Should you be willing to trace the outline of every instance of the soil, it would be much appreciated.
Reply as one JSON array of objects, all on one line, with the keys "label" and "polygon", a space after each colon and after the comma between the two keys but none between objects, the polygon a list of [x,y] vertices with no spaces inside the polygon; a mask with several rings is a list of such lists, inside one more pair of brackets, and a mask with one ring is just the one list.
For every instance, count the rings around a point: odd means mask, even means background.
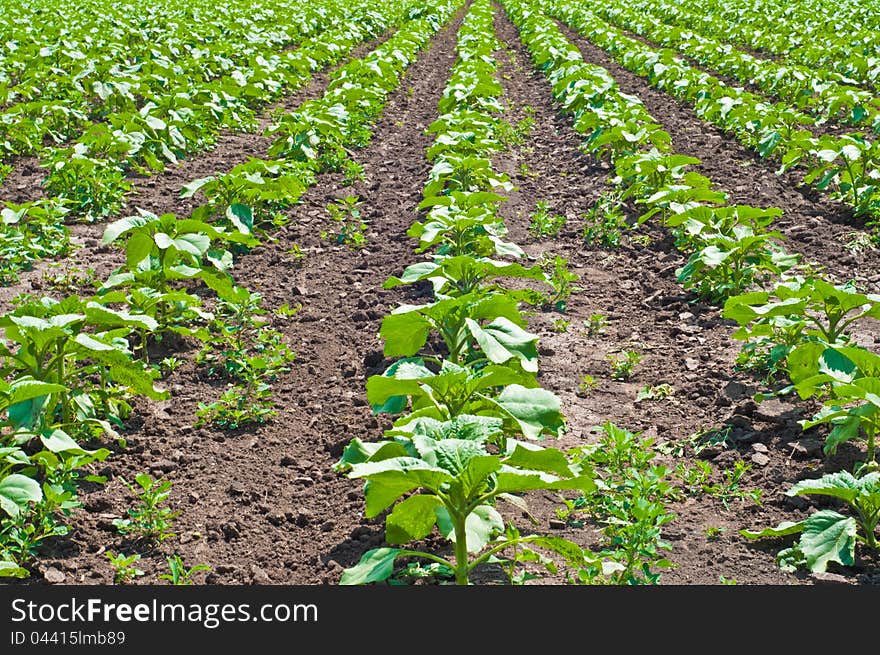
[{"label": "soil", "polygon": [[[378,334],[382,318],[400,302],[411,301],[418,290],[382,290],[383,281],[421,258],[406,231],[415,219],[430,166],[424,154],[434,139],[424,131],[437,116],[437,106],[453,64],[462,11],[409,69],[376,126],[371,144],[354,155],[366,173],[363,180],[347,187],[339,174],[323,175],[290,212],[292,221],[269,242],[236,260],[237,283],[262,294],[273,327],[281,332],[298,357],[273,386],[278,415],[266,426],[232,432],[194,424],[197,405],[217,399],[224,386],[195,367],[192,342],[173,345],[182,366],[163,380],[173,399],[161,402],[137,402],[125,433],[126,445],[110,444],[115,453],[94,471],[109,478],[105,486],[90,485],[82,492],[83,509],[72,513],[70,534],[46,545],[31,578],[14,584],[110,584],[114,575],[104,552],[142,552],[140,584],[155,584],[167,569],[165,557],[177,552],[186,564],[206,563],[212,568],[195,579],[210,584],[337,584],[343,568],[355,564],[366,550],[384,544],[382,519],[365,520],[362,487],[331,469],[351,437],[378,440],[391,420],[372,415],[364,394],[365,380],[388,366]],[[803,433],[797,422],[816,408],[790,399],[756,404],[751,397],[762,385],[733,366],[740,345],[729,337],[734,327],[712,307],[683,292],[674,275],[684,260],[663,228],[647,225],[648,245],[626,234],[618,251],[587,246],[581,236],[583,216],[606,186],[609,168],[579,151],[581,139],[552,100],[550,85],[535,71],[515,29],[498,6],[495,26],[505,48],[497,54],[507,120],[514,123],[532,113],[535,126],[522,145],[514,146],[494,161],[517,187],[501,210],[512,236],[533,261],[561,255],[580,279],[563,312],[541,311],[530,317],[530,329],[540,335],[541,385],[560,396],[569,426],[558,446],[576,446],[596,440],[596,426],[609,420],[682,454],[658,454],[658,463],[693,467],[697,457],[712,463],[714,483],[740,459],[750,466],[741,483],[742,490],[761,489],[763,502],[684,494],[669,507],[678,517],[663,529],[674,567],[662,574],[661,584],[718,584],[723,576],[743,584],[878,583],[877,566],[867,562],[823,576],[783,573],[775,564],[776,543],[746,543],[738,531],[805,517],[809,503],[782,495],[799,478],[850,465],[857,451],[848,446],[826,461],[817,434]],[[638,95],[671,135],[677,151],[702,158],[701,171],[731,193],[736,202],[780,206],[788,247],[824,263],[832,274],[879,287],[876,251],[845,252],[838,241],[858,226],[842,207],[801,188],[695,117],[689,110],[613,63],[603,52],[567,32],[589,62],[608,67],[624,91]],[[151,550],[123,539],[112,524],[133,502],[122,481],[144,471],[171,480],[176,535]],[[229,168],[249,153],[259,157],[267,143],[245,136],[192,162],[185,177],[167,176],[138,196],[138,205],[184,212],[188,206],[175,198],[180,182]],[[500,508],[516,525],[598,546],[598,526],[574,527],[557,519],[560,500],[547,492],[526,497],[538,526],[533,528],[518,511]],[[349,195],[358,196],[368,227],[364,249],[332,244],[318,236],[331,225],[325,206]],[[96,267],[99,278],[118,263],[118,254],[99,248],[95,231],[82,237],[82,248],[69,263]],[[535,239],[527,229],[538,200],[568,219],[558,236]],[[611,380],[608,357],[630,347],[645,355],[631,380]],[[732,424],[727,441],[699,452],[683,444],[690,435]],[[634,401],[640,388],[663,383],[673,386],[674,394],[665,400]],[[31,277],[0,295],[1,303],[28,287],[51,293],[42,277]],[[597,311],[608,317],[603,332],[590,334],[583,325]],[[324,81],[320,80],[284,104],[288,108],[320,92]],[[284,320],[273,312],[282,305],[303,306],[294,316]],[[496,569],[480,572],[480,583],[504,582]],[[601,383],[587,394],[578,387],[585,374]],[[307,255],[300,261],[289,252],[295,244]],[[441,551],[446,547],[433,538],[424,545]],[[561,575],[538,582],[561,583]],[[878,338],[868,331],[860,339]]]}]

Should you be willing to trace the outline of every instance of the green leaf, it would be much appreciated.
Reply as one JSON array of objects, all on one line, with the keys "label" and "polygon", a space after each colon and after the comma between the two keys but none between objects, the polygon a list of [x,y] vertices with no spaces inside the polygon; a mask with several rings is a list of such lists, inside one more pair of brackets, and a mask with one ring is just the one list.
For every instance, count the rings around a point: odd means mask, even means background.
[{"label": "green leaf", "polygon": [[564,453],[554,448],[542,448],[533,444],[510,439],[507,443],[508,454],[503,462],[509,466],[520,468],[547,471],[565,477],[572,476],[570,464]]},{"label": "green leaf", "polygon": [[465,320],[467,327],[489,360],[498,364],[502,364],[515,357],[519,359],[524,370],[536,373],[538,369],[537,335],[527,332],[506,318],[500,316],[484,327],[480,326],[477,322],[469,318]]},{"label": "green leaf", "polygon": [[22,378],[13,381],[10,387],[8,404],[11,405],[56,393],[61,393],[67,391],[66,387],[60,384],[48,383],[32,379],[26,379]]},{"label": "green leaf", "polygon": [[803,480],[799,482],[786,492],[786,495],[791,497],[803,495],[823,495],[838,498],[850,503],[858,496],[863,486],[863,481],[855,477],[847,471],[842,471],[823,475],[821,478]]},{"label": "green leaf", "polygon": [[28,570],[19,566],[14,561],[0,561],[0,578],[6,577],[25,578],[29,577],[30,574]]},{"label": "green leaf", "polygon": [[760,531],[741,530],[740,534],[749,539],[755,539],[773,537],[781,537],[799,533],[803,531],[804,527],[805,521],[797,522],[783,522],[773,528],[766,528]]},{"label": "green leaf", "polygon": [[505,388],[499,396],[492,401],[514,420],[527,438],[538,438],[542,432],[546,431],[555,435],[564,424],[564,420],[560,412],[560,401],[555,395],[546,390],[538,388],[527,388],[518,384],[511,384]]},{"label": "green leaf", "polygon": [[857,526],[855,519],[840,514],[830,510],[823,510],[813,514],[804,522],[803,531],[799,544],[806,560],[807,565],[812,572],[822,572],[826,571],[828,563],[835,562],[847,566],[854,564],[854,552],[856,540]]},{"label": "green leaf", "polygon": [[394,561],[402,551],[394,548],[380,548],[367,551],[356,566],[346,569],[341,576],[340,585],[358,585],[384,581],[393,574],[394,566]]},{"label": "green leaf", "polygon": [[442,506],[442,502],[436,496],[420,494],[411,496],[395,505],[393,511],[386,517],[386,541],[391,544],[404,544],[410,541],[420,539],[430,534],[436,522],[435,509]]},{"label": "green leaf", "polygon": [[4,510],[10,517],[17,517],[21,511],[25,510],[29,502],[39,502],[42,498],[42,492],[40,486],[36,480],[20,474],[11,474],[0,480],[0,509]]},{"label": "green leaf", "polygon": [[426,318],[416,311],[409,311],[401,312],[402,307],[394,312],[384,317],[380,331],[380,336],[385,340],[384,352],[387,357],[409,357],[415,355],[425,345],[432,325]]},{"label": "green leaf", "polygon": [[[487,505],[479,505],[472,513],[467,516],[465,523],[465,537],[467,541],[467,550],[471,553],[476,553],[480,551],[497,535],[504,531],[504,523],[502,518],[495,508]],[[438,527],[443,535],[452,541],[456,543],[456,536],[453,523],[445,507],[438,507],[436,511]]]}]

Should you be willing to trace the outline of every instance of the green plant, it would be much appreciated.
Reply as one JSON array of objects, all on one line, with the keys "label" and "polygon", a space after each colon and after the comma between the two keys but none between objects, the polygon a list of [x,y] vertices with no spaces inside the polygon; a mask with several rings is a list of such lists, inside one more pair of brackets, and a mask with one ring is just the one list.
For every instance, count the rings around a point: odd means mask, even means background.
[{"label": "green plant", "polygon": [[728,578],[723,575],[719,575],[719,582],[723,585],[730,586],[734,586],[738,584],[735,578]]},{"label": "green plant", "polygon": [[698,495],[704,492],[712,473],[712,467],[708,462],[697,460],[694,467],[690,469],[685,463],[680,463],[676,466],[675,473],[675,477],[682,481],[686,492],[691,495]]},{"label": "green plant", "polygon": [[344,178],[342,182],[343,186],[352,186],[358,182],[365,179],[364,166],[354,161],[355,160],[347,159],[343,165]]},{"label": "green plant", "polygon": [[497,128],[498,139],[509,149],[525,144],[528,137],[534,127],[533,108],[527,106],[523,106],[525,116],[514,124],[502,119]]},{"label": "green plant", "polygon": [[347,196],[347,197],[327,205],[327,210],[330,215],[331,220],[338,224],[338,231],[334,233],[323,231],[321,235],[323,239],[334,241],[341,244],[346,244],[353,248],[361,248],[365,246],[366,238],[364,232],[367,228],[367,223],[361,218],[360,201],[357,196]]},{"label": "green plant", "polygon": [[707,540],[712,541],[719,540],[726,528],[717,526],[707,526],[705,529],[705,533]]},{"label": "green plant", "polygon": [[296,242],[285,252],[290,255],[291,255],[295,263],[300,264],[307,258],[307,254]]},{"label": "green plant", "polygon": [[603,559],[578,570],[577,581],[587,584],[657,584],[661,571],[672,566],[662,553],[672,549],[662,538],[662,528],[676,517],[666,509],[666,502],[674,496],[674,489],[666,479],[669,472],[664,466],[654,464],[656,449],[651,438],[643,438],[611,423],[605,423],[599,442],[576,449],[584,464],[594,469],[598,476],[596,489],[567,506],[585,513],[602,523],[607,545],[599,554]]},{"label": "green plant", "polygon": [[843,502],[854,516],[848,516],[829,509],[818,510],[802,521],[782,523],[774,528],[768,528],[758,532],[743,530],[742,535],[750,539],[801,535],[796,544],[779,552],[777,559],[783,569],[790,570],[803,566],[814,572],[823,572],[831,562],[851,567],[855,562],[855,551],[857,542],[870,550],[878,550],[877,524],[880,519],[880,471],[857,477],[843,470],[842,472],[824,474],[821,478],[802,480],[785,493],[790,497],[812,495],[829,497]]},{"label": "green plant", "polygon": [[292,307],[287,302],[285,304],[279,307],[275,311],[275,315],[284,318],[290,318],[298,314],[302,310],[303,306],[301,303],[297,303],[296,305]]},{"label": "green plant", "polygon": [[567,332],[571,324],[571,321],[563,318],[559,318],[554,320],[553,327],[555,332],[559,333],[563,333]]},{"label": "green plant", "polygon": [[587,331],[588,336],[595,337],[603,333],[604,329],[608,322],[607,318],[604,314],[596,312],[597,313],[592,313],[587,321],[582,321]]},{"label": "green plant", "polygon": [[210,571],[211,567],[204,564],[198,564],[188,569],[186,568],[178,554],[175,554],[166,558],[171,573],[158,575],[159,579],[169,580],[172,585],[179,586],[189,586],[193,584],[192,576],[196,573],[202,571]]},{"label": "green plant", "polygon": [[616,380],[623,381],[629,380],[633,376],[635,367],[642,362],[643,357],[639,352],[632,350],[625,350],[620,353],[607,356],[611,364],[611,377]]},{"label": "green plant", "polygon": [[674,388],[670,385],[666,383],[657,385],[656,386],[649,385],[638,391],[636,398],[636,401],[653,400],[662,400],[671,397],[674,393]]},{"label": "green plant", "polygon": [[539,238],[550,237],[555,237],[564,225],[566,220],[564,216],[550,213],[549,203],[545,201],[538,201],[536,204],[536,211],[531,214],[529,230],[533,237]]},{"label": "green plant", "polygon": [[46,270],[43,274],[42,278],[45,284],[54,290],[69,293],[73,293],[84,287],[93,286],[96,281],[96,273],[95,269],[91,268],[85,270],[75,266],[67,266],[62,271],[54,272],[50,270]]},{"label": "green plant", "polygon": [[585,222],[582,232],[582,236],[588,245],[612,248],[619,248],[622,231],[629,229],[623,209],[623,205],[620,194],[616,192],[603,192],[585,216]]},{"label": "green plant", "polygon": [[726,509],[730,508],[729,503],[733,500],[739,500],[743,502],[749,499],[757,505],[761,505],[761,489],[755,489],[748,491],[741,489],[740,484],[744,475],[751,469],[751,465],[746,464],[743,460],[737,460],[732,469],[723,470],[723,481],[715,484],[704,484],[703,491],[720,500]]},{"label": "green plant", "polygon": [[63,222],[68,210],[62,202],[56,201],[41,200],[32,203],[16,204],[5,202],[0,207],[0,284],[5,285],[12,284],[18,281],[20,272],[31,269],[35,261],[67,254],[70,250],[69,233]]},{"label": "green plant", "polygon": [[127,556],[123,553],[115,554],[111,551],[107,551],[105,554],[114,570],[114,583],[119,584],[124,584],[137,577],[144,575],[144,571],[139,569],[133,565],[142,558],[139,554]]},{"label": "green plant", "polygon": [[185,361],[181,359],[173,356],[163,358],[160,362],[160,368],[165,375],[173,374]]},{"label": "green plant", "polygon": [[590,394],[594,390],[600,386],[600,382],[596,380],[589,373],[582,376],[578,386],[579,391],[585,396]]},{"label": "green plant", "polygon": [[175,535],[171,531],[173,520],[180,514],[160,505],[167,501],[171,492],[172,484],[169,480],[154,479],[149,474],[141,473],[135,477],[134,484],[130,483],[123,478],[119,480],[136,496],[137,505],[127,510],[128,519],[114,519],[113,524],[121,534],[134,536],[152,542],[161,542]]},{"label": "green plant", "polygon": [[423,420],[412,427],[416,432],[392,431],[396,438],[377,443],[351,442],[336,467],[352,478],[365,479],[366,513],[370,518],[393,506],[386,516],[386,540],[392,544],[401,544],[427,536],[436,528],[454,544],[454,562],[429,552],[392,548],[381,548],[367,551],[358,564],[343,573],[341,584],[361,584],[386,580],[393,572],[394,561],[400,557],[416,557],[429,560],[454,571],[457,585],[468,584],[473,569],[512,548],[530,552],[532,561],[545,562],[532,548],[539,547],[555,552],[575,564],[584,561],[585,552],[564,539],[534,535],[523,537],[514,530],[506,529],[494,503],[500,497],[522,508],[523,501],[514,495],[527,489],[579,489],[588,493],[595,488],[589,470],[570,464],[561,451],[504,438],[503,450],[493,454],[486,446],[501,439],[503,422],[499,419],[462,415],[451,421]]},{"label": "green plant", "polygon": [[541,264],[553,289],[553,293],[547,300],[547,304],[552,305],[557,311],[565,312],[568,300],[572,293],[580,289],[572,284],[580,278],[568,268],[568,261],[559,255],[551,257],[545,256]]},{"label": "green plant", "polygon": [[271,399],[271,387],[264,383],[256,381],[247,386],[230,384],[218,400],[211,403],[199,403],[195,415],[197,419],[195,426],[212,424],[225,429],[235,430],[250,425],[261,425],[271,420],[277,413],[275,406]]}]

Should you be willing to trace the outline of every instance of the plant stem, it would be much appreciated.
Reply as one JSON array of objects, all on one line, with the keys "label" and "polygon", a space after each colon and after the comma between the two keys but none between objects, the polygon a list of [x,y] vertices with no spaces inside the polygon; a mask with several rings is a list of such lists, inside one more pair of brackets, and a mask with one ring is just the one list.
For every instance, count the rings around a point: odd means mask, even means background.
[{"label": "plant stem", "polygon": [[468,557],[466,527],[466,515],[451,514],[456,539],[454,543],[456,585],[466,586],[469,584],[468,573]]}]

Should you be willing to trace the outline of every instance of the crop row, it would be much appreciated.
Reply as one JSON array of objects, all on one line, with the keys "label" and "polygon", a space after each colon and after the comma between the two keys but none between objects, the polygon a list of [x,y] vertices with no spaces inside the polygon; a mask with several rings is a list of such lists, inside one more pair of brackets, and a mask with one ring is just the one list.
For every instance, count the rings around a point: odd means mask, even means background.
[{"label": "crop row", "polygon": [[[159,368],[150,362],[150,345],[179,335],[202,343],[196,360],[212,374],[228,381],[228,389],[218,401],[199,408],[198,421],[231,428],[269,420],[273,414],[270,383],[293,359],[280,334],[266,328],[259,296],[236,285],[230,273],[236,256],[260,244],[250,225],[251,208],[233,197],[219,216],[203,209],[198,216],[182,219],[170,214],[159,216],[143,212],[108,225],[102,243],[122,245],[126,263],[101,284],[94,297],[71,296],[63,299],[23,297],[16,308],[0,318],[0,409],[3,413],[0,478],[0,575],[27,576],[25,566],[45,539],[67,532],[62,518],[78,505],[76,490],[82,480],[104,482],[95,476],[83,476],[81,468],[110,454],[108,448],[87,449],[80,445],[116,437],[131,410],[131,397],[166,398],[168,393],[158,388]],[[259,163],[272,173],[296,171],[300,193],[313,183],[317,173],[338,165],[335,148],[357,148],[369,140],[371,120],[375,120],[402,73],[456,8],[456,2],[438,2],[415,9],[395,36],[362,60],[354,60],[337,72],[325,96],[325,114],[300,114],[298,134],[290,121],[280,140],[314,145],[314,150],[289,149],[290,159]],[[204,286],[215,295],[213,312],[203,304]],[[326,129],[327,116],[338,122],[333,130]],[[302,110],[317,109],[322,105],[313,103]],[[298,194],[284,200],[293,203]]]},{"label": "crop row", "polygon": [[[623,190],[623,196],[647,208],[640,220],[656,217],[673,230],[677,246],[690,256],[687,264],[678,271],[678,280],[708,299],[724,303],[724,315],[742,325],[733,337],[747,341],[750,354],[760,353],[753,368],[785,373],[792,383],[780,392],[822,400],[824,407],[813,419],[801,422],[805,430],[821,424],[833,426],[826,439],[825,451],[832,454],[843,441],[863,438],[867,444],[866,458],[853,475],[845,471],[798,484],[789,494],[817,494],[845,498],[854,516],[823,510],[804,520],[746,536],[779,536],[803,533],[800,542],[781,556],[786,567],[803,566],[822,572],[830,561],[852,565],[857,540],[875,548],[874,528],[880,516],[880,479],[876,459],[876,437],[880,429],[880,356],[855,344],[851,330],[863,319],[880,317],[880,297],[860,293],[852,284],[836,285],[797,266],[797,258],[784,252],[771,225],[780,210],[726,205],[726,196],[712,189],[710,180],[686,169],[700,160],[672,153],[669,136],[636,99],[621,93],[605,69],[585,64],[576,48],[565,39],[551,19],[520,0],[508,0],[505,4],[519,26],[537,66],[546,72],[564,109],[574,117],[575,128],[587,137],[584,147],[598,157],[608,156],[616,171],[612,182]],[[617,134],[621,116],[626,118],[625,136]]]},{"label": "crop row", "polygon": [[693,68],[669,51],[657,50],[624,34],[589,11],[570,3],[551,2],[553,14],[566,22],[599,47],[605,49],[626,68],[646,78],[654,86],[692,105],[699,117],[734,135],[743,144],[756,150],[761,157],[778,157],[783,171],[797,167],[804,170],[804,180],[852,206],[856,214],[868,217],[868,223],[876,223],[880,210],[880,142],[867,140],[861,132],[838,137],[827,135],[817,137],[799,126],[812,124],[814,120],[784,103],[770,104],[759,97],[742,89],[729,87],[715,77]]},{"label": "crop row", "polygon": [[713,0],[708,12],[706,5],[689,2],[676,7],[665,3],[662,9],[671,21],[709,33],[725,34],[727,39],[747,47],[783,56],[788,60],[808,66],[830,69],[857,83],[875,86],[880,78],[880,60],[876,38],[876,30],[880,21],[869,3],[848,2],[846,7],[836,5],[832,7],[820,1],[800,2],[796,5],[781,5],[769,2],[753,3],[742,3],[735,0]]},{"label": "crop row", "polygon": [[629,30],[662,46],[673,48],[704,65],[791,103],[798,109],[806,110],[824,120],[839,120],[848,124],[867,127],[880,135],[880,99],[871,92],[843,82],[837,74],[829,74],[808,66],[793,64],[779,64],[773,61],[759,58],[738,50],[718,39],[659,22],[654,14],[634,10],[622,2],[608,0],[595,8],[596,14],[618,27]]},{"label": "crop row", "polygon": [[[380,10],[367,10],[355,21],[346,21],[343,14],[337,17],[339,24],[328,31],[306,41],[297,49],[266,60],[265,69],[256,80],[236,69],[209,83],[210,88],[203,88],[187,76],[166,75],[161,94],[152,94],[148,89],[134,90],[128,85],[118,108],[90,127],[72,143],[45,149],[39,157],[49,172],[43,184],[52,199],[60,202],[74,215],[92,219],[117,212],[124,205],[124,196],[131,186],[126,176],[132,171],[162,171],[167,163],[176,163],[179,156],[208,147],[224,127],[242,129],[250,127],[253,119],[252,105],[258,105],[277,97],[281,92],[301,89],[310,79],[311,73],[339,61],[356,45],[379,34],[402,19],[406,3],[402,0],[384,5]],[[245,62],[244,66],[252,71],[262,70],[253,64]]]},{"label": "crop row", "polygon": [[[188,87],[188,92],[197,94],[185,102],[178,92],[163,96],[172,104],[163,109],[150,100],[148,112],[133,106],[125,115],[138,118],[110,135],[106,126],[97,127],[71,148],[50,148],[44,153],[51,171],[45,182],[52,198],[21,204],[5,203],[0,224],[0,283],[15,282],[19,271],[28,269],[35,260],[65,254],[69,248],[68,232],[62,223],[72,215],[100,216],[118,212],[130,187],[125,176],[130,168],[141,162],[156,170],[164,166],[161,160],[174,161],[181,152],[208,146],[222,127],[231,127],[223,117],[228,113],[213,111],[211,101],[199,106],[198,91]],[[371,12],[353,25],[343,24],[303,43],[299,48],[284,54],[283,65],[276,66],[276,70],[285,72],[283,78],[264,89],[267,94],[261,97],[235,91],[235,102],[266,101],[282,90],[293,91],[306,85],[314,72],[336,63],[347,56],[355,46],[403,19],[401,4],[389,3],[379,12]],[[289,184],[262,185],[262,192],[279,201],[285,198],[295,199],[297,183],[290,175],[283,175]],[[260,165],[252,165],[242,170],[258,181]],[[191,101],[198,111],[185,110],[184,104]],[[186,76],[179,79],[187,87]],[[336,20],[345,23],[341,14]]]}]

